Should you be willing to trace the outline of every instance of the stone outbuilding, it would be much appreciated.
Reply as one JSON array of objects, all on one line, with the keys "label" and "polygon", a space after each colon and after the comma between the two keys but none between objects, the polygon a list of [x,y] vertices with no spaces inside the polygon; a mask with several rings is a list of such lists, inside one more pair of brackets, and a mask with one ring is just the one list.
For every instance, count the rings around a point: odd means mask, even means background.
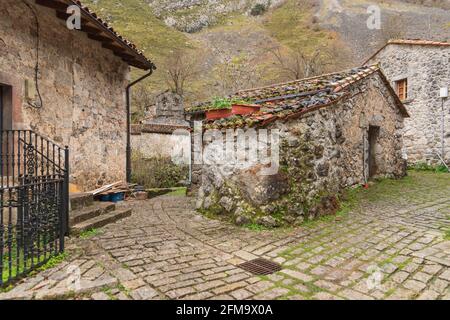
[{"label": "stone outbuilding", "polygon": [[[71,183],[76,185],[83,191],[91,190],[100,185],[120,180],[125,180],[127,128],[126,89],[130,79],[130,66],[149,71],[154,70],[154,65],[130,42],[126,40],[78,1],[66,0],[1,0],[0,5],[0,85],[3,109],[2,120],[2,130],[32,130],[62,146],[67,145],[70,149]],[[73,5],[79,8],[81,28],[72,30],[67,27],[66,20],[72,15],[67,13],[67,9]]]},{"label": "stone outbuilding", "polygon": [[404,141],[406,154],[410,163],[425,162],[432,164],[441,163],[440,156],[449,164],[450,158],[450,122],[449,111],[450,99],[441,99],[440,94],[440,88],[450,88],[450,43],[422,40],[391,40],[366,61],[366,66],[377,62],[407,109],[411,117],[405,120]]},{"label": "stone outbuilding", "polygon": [[[185,162],[189,162],[190,139],[190,129],[189,122],[185,120],[185,111],[182,97],[179,95],[170,91],[165,91],[156,96],[155,104],[147,108],[145,119],[139,124],[132,125],[131,136],[131,142],[132,150],[137,152],[145,158],[162,157],[166,157],[170,158],[175,156],[174,153],[175,149],[186,151]],[[176,134],[178,132],[184,134]]]},{"label": "stone outbuilding", "polygon": [[[339,206],[339,197],[344,188],[365,184],[372,178],[398,178],[406,175],[406,163],[402,156],[402,132],[404,119],[409,114],[383,74],[376,65],[322,76],[238,92],[232,99],[248,101],[261,107],[260,111],[245,115],[236,115],[213,121],[204,121],[202,134],[198,131],[194,132],[194,151],[193,155],[197,176],[192,179],[199,184],[197,207],[202,211],[229,217],[238,224],[257,223],[272,227],[282,224],[294,224],[326,214],[335,213]],[[263,161],[242,165],[243,154],[256,147],[257,151],[270,149],[271,156],[278,151],[278,166]],[[236,162],[209,160],[222,152],[224,135],[227,141],[235,141]],[[261,138],[262,129],[278,133],[278,139]],[[257,129],[257,135],[250,135],[243,139],[251,128]],[[203,141],[202,149],[195,146],[201,137]],[[268,166],[276,169],[267,174]],[[202,165],[194,158],[203,158]]]}]

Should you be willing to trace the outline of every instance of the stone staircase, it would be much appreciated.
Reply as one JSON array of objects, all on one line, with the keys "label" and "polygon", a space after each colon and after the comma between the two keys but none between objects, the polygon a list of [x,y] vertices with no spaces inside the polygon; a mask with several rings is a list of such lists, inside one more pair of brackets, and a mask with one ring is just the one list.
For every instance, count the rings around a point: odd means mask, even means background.
[{"label": "stone staircase", "polygon": [[70,234],[74,235],[78,235],[83,232],[93,229],[102,227],[106,225],[117,221],[131,215],[132,209],[129,208],[117,209],[115,204],[110,202],[102,202],[94,201],[92,194],[82,193],[70,194],[70,207],[69,220]]}]

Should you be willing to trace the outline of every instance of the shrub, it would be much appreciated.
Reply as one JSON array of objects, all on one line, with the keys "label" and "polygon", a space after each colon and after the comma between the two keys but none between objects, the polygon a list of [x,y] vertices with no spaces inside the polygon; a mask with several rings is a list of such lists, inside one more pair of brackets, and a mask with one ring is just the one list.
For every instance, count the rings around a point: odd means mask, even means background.
[{"label": "shrub", "polygon": [[250,13],[252,16],[256,16],[263,15],[267,10],[266,6],[265,6],[262,4],[257,4],[251,9]]},{"label": "shrub", "polygon": [[410,166],[409,169],[411,169],[417,171],[431,171],[443,173],[447,173],[449,172],[446,166],[443,165],[443,164],[436,166],[431,165],[424,162],[419,162]]},{"label": "shrub", "polygon": [[178,165],[173,163],[170,157],[155,157],[147,158],[141,153],[137,151],[133,151],[132,156],[132,182],[148,188],[167,188],[179,186],[183,185],[182,181],[186,181],[188,179],[189,171],[189,167],[186,165]]}]

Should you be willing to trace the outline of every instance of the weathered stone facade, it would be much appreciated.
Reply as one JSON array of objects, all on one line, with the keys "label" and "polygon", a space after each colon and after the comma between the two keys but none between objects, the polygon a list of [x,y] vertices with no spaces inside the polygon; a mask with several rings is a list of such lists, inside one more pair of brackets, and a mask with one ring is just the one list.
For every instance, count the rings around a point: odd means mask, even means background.
[{"label": "weathered stone facade", "polygon": [[[445,146],[445,161],[450,161],[450,119],[448,112],[450,105],[450,99],[444,100],[444,112],[442,112],[442,100],[439,95],[440,88],[450,86],[450,45],[397,44],[393,43],[388,45],[369,61],[369,65],[377,61],[394,89],[398,80],[407,79],[408,87],[408,97],[404,103],[411,117],[405,120],[404,139],[405,149],[409,163],[426,162],[433,164],[439,163],[437,154],[442,154],[442,123],[444,122],[445,130],[444,136]],[[444,115],[444,121],[442,121],[442,113]]]},{"label": "weathered stone facade", "polygon": [[[347,187],[367,183],[369,177],[382,177],[397,178],[406,175],[406,164],[402,156],[402,134],[404,114],[399,108],[392,90],[381,77],[380,73],[375,73],[350,87],[348,95],[335,103],[307,113],[297,119],[272,122],[263,128],[280,130],[280,168],[274,175],[258,175],[265,166],[257,165],[250,168],[242,168],[235,166],[212,164],[202,164],[201,169],[198,208],[203,211],[229,217],[238,224],[246,224],[254,222],[270,227],[274,227],[283,224],[294,224],[326,214],[335,213],[339,208],[338,198],[341,191]],[[378,128],[376,139],[371,144],[369,137],[370,128]],[[374,169],[369,167],[369,147],[374,160]],[[203,150],[204,154],[210,148],[212,143],[205,143]],[[258,141],[249,141],[248,146],[257,145]],[[236,136],[243,132],[233,131]],[[208,152],[213,155],[218,152]]]},{"label": "weathered stone facade", "polygon": [[147,109],[146,114],[146,119],[142,121],[142,124],[135,124],[132,128],[131,145],[133,151],[137,151],[146,158],[159,157],[170,157],[175,156],[173,151],[185,151],[186,162],[189,161],[190,153],[190,143],[189,122],[185,120],[185,114],[183,100],[181,96],[170,91],[166,91],[156,96],[155,104]]},{"label": "weathered stone facade", "polygon": [[29,106],[28,101],[37,102],[37,94],[27,100],[26,91],[35,91],[34,76],[36,60],[36,26],[33,14],[22,2],[13,0],[1,0],[0,5],[0,84],[12,88],[12,129],[31,129],[61,145],[66,145],[70,147],[71,182],[86,190],[110,182],[125,179],[126,116],[125,101],[125,89],[129,79],[129,65],[108,49],[103,48],[101,43],[88,38],[86,33],[68,30],[64,21],[56,18],[54,9],[35,5],[40,26],[39,33],[40,40],[39,51],[39,87],[43,102],[42,108],[38,109]]}]

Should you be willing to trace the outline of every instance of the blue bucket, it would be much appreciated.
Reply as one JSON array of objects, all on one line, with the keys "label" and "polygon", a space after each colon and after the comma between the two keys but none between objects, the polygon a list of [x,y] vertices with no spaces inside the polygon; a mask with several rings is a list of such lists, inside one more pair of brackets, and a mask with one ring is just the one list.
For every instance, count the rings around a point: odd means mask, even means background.
[{"label": "blue bucket", "polygon": [[125,197],[125,193],[123,192],[119,192],[121,193],[111,194],[109,196],[109,201],[116,203],[117,202],[123,201]]},{"label": "blue bucket", "polygon": [[104,202],[108,202],[112,200],[110,200],[110,195],[104,195],[100,196],[100,201]]}]

